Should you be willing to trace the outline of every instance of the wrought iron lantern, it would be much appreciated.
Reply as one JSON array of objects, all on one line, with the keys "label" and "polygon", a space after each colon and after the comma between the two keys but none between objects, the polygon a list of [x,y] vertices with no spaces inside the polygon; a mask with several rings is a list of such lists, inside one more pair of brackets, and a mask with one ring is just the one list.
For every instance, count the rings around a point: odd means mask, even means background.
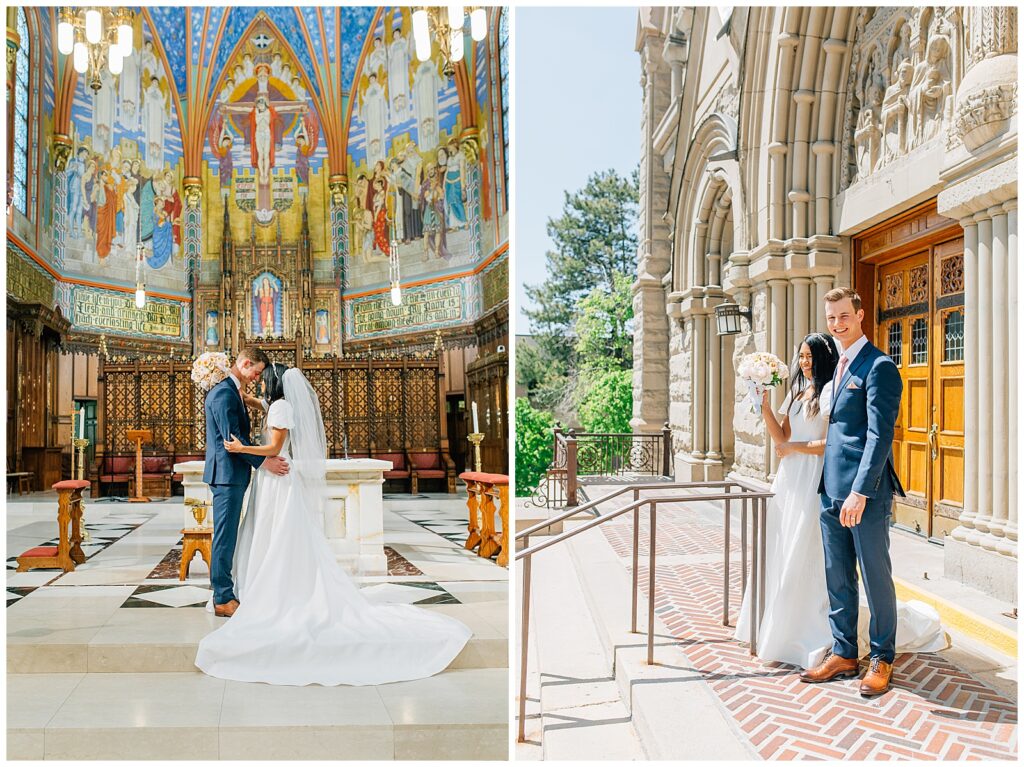
[{"label": "wrought iron lantern", "polygon": [[736,303],[723,303],[715,307],[716,320],[717,324],[717,332],[719,336],[728,335],[733,335],[742,332],[742,327],[741,318],[746,317],[749,323],[751,320],[751,309]]}]

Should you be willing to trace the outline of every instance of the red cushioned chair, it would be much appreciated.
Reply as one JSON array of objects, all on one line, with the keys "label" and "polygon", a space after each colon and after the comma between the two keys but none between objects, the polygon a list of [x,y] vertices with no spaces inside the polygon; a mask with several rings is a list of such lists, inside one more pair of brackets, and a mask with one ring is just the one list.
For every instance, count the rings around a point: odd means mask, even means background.
[{"label": "red cushioned chair", "polygon": [[[143,456],[143,463],[143,495],[154,495],[171,496],[172,457],[167,455],[159,456]],[[129,493],[133,496],[137,496],[134,485],[135,481],[134,463],[133,461],[132,472],[129,481]]]},{"label": "red cushioned chair", "polygon": [[104,485],[121,484],[127,484],[134,476],[135,462],[134,455],[105,455],[102,460],[94,492],[94,497],[102,497],[109,494],[109,488]]},{"label": "red cushioned chair", "polygon": [[407,464],[404,452],[386,452],[384,453],[374,453],[372,457],[378,460],[388,461],[392,463],[392,469],[388,471],[383,471],[384,480],[410,480],[411,472]]},{"label": "red cushioned chair", "polygon": [[411,469],[411,492],[416,495],[419,491],[419,479],[440,479],[446,481],[447,492],[451,494],[456,492],[455,464],[444,452],[433,449],[426,450],[413,450],[407,451],[407,455]]}]

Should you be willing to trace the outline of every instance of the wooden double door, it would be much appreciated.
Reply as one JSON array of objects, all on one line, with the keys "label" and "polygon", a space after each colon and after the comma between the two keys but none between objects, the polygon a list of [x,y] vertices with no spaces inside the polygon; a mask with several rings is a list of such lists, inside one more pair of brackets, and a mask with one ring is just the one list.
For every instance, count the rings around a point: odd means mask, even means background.
[{"label": "wooden double door", "polygon": [[872,287],[869,338],[895,361],[903,382],[903,394],[895,431],[893,449],[895,466],[908,497],[895,499],[893,511],[894,524],[939,541],[955,527],[963,505],[964,471],[964,383],[965,321],[962,229],[956,223],[936,215],[933,204],[872,231],[856,241],[858,291],[866,298],[868,284]]}]

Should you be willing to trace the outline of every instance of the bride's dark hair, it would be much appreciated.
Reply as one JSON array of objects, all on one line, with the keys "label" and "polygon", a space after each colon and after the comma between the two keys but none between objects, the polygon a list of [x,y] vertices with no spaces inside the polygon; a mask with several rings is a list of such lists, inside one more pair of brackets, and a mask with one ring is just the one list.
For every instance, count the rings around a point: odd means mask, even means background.
[{"label": "bride's dark hair", "polygon": [[279,363],[270,363],[263,371],[261,376],[265,398],[268,404],[284,397],[284,392],[283,375],[289,369],[286,365]]},{"label": "bride's dark hair", "polygon": [[[820,410],[819,397],[825,385],[833,378],[838,361],[838,352],[830,336],[822,333],[811,333],[803,339],[802,344],[807,344],[812,354],[812,379],[814,392],[807,405],[807,413],[812,417],[817,416]],[[791,368],[790,410],[808,385],[799,365],[799,346]]]}]

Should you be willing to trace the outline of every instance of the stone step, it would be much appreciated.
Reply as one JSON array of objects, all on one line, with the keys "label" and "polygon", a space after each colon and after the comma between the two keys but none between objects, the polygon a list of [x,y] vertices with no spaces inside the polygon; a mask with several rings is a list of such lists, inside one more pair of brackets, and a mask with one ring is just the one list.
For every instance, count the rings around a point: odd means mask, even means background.
[{"label": "stone step", "polygon": [[[638,609],[638,634],[630,633],[631,577],[599,528],[575,536],[565,544],[588,612],[608,662],[608,666],[647,758],[653,760],[750,760],[758,757],[706,683],[700,680],[680,644],[655,617],[655,666],[647,665],[646,600],[642,599]],[[679,738],[680,722],[686,722],[686,738]]]},{"label": "stone step", "polygon": [[107,759],[288,759],[392,759],[413,760],[456,759],[501,760],[508,759],[508,675],[505,669],[457,669],[425,679],[371,687],[295,687],[225,681],[196,672],[170,673],[124,673],[8,674],[7,758],[82,760]]},{"label": "stone step", "polygon": [[[193,671],[199,640],[223,621],[200,608],[158,609],[117,609],[107,617],[65,613],[62,624],[45,626],[30,620],[20,620],[17,611],[8,623],[7,669],[9,674],[94,673],[160,673]],[[425,609],[441,611],[466,623],[474,634],[450,668],[457,669],[508,669],[508,632],[503,626],[505,603],[478,603],[426,605]]]},{"label": "stone step", "polygon": [[612,759],[631,760],[644,759],[645,755],[631,721],[628,709],[615,682],[610,658],[598,636],[569,553],[564,544],[536,554],[533,565],[533,588],[531,602],[532,657],[528,663],[534,671],[533,698],[539,694],[540,727],[532,726],[533,737],[539,738],[544,760]]}]

